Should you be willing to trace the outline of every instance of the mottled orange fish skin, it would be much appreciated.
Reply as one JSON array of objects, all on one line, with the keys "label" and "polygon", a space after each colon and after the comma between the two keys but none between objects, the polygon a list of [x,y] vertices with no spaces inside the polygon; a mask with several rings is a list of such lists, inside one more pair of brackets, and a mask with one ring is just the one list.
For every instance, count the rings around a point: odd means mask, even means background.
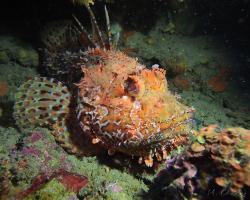
[{"label": "mottled orange fish skin", "polygon": [[155,67],[148,69],[134,58],[129,57],[121,52],[112,50],[94,49],[88,52],[91,57],[91,55],[100,57],[100,63],[92,66],[82,68],[84,75],[81,81],[77,84],[79,91],[78,117],[80,125],[85,133],[96,143],[101,143],[111,153],[118,152],[141,157],[138,161],[144,160],[146,165],[152,166],[153,162],[152,156],[156,155],[157,159],[161,160],[166,157],[167,151],[187,141],[187,138],[190,132],[190,128],[187,122],[191,117],[193,109],[189,108],[178,102],[168,89],[167,81],[165,77],[165,70]]}]

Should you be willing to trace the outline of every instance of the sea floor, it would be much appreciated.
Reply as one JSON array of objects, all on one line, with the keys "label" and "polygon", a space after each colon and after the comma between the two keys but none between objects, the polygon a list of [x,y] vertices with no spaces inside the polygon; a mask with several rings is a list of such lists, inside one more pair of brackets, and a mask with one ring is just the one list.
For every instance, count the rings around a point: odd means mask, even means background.
[{"label": "sea floor", "polygon": [[[77,195],[73,192],[69,192],[55,179],[49,182],[47,186],[33,194],[29,195],[25,199],[76,199],[86,197],[90,199],[115,199],[119,200],[142,199],[142,194],[146,193],[153,179],[164,163],[154,172],[150,170],[133,170],[133,166],[123,167],[121,163],[115,166],[109,163],[108,158],[114,162],[121,162],[112,157],[88,157],[78,158],[73,155],[69,155],[56,143],[48,130],[43,128],[28,129],[20,131],[16,126],[12,116],[14,100],[14,95],[19,85],[29,78],[38,76],[39,54],[36,48],[30,43],[16,36],[1,34],[0,39],[0,160],[2,164],[0,170],[2,181],[2,197],[21,192],[29,187],[35,177],[42,173],[50,175],[52,170],[62,168],[76,174],[86,176],[89,181],[88,186],[81,190]],[[237,53],[230,44],[223,43],[218,36],[201,35],[191,36],[169,32],[163,27],[168,26],[161,20],[149,32],[144,33],[133,30],[123,30],[123,40],[121,49],[130,55],[137,57],[141,62],[146,63],[148,67],[157,64],[167,70],[167,77],[170,90],[180,97],[180,101],[195,108],[194,125],[196,129],[212,124],[217,124],[223,127],[239,126],[250,129],[250,104],[250,94],[244,89],[244,81],[238,77],[237,70],[241,64]],[[54,188],[51,193],[50,188]]]}]

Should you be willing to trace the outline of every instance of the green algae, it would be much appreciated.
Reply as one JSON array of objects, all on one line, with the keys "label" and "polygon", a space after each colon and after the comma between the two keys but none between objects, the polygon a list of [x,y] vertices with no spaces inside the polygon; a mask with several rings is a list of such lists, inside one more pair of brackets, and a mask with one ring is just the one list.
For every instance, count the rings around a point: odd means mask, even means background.
[{"label": "green algae", "polygon": [[76,174],[80,172],[89,178],[89,183],[86,188],[85,188],[79,193],[83,196],[87,196],[90,199],[95,199],[100,198],[106,199],[112,192],[108,190],[110,184],[116,184],[120,186],[122,191],[120,192],[116,192],[116,196],[120,194],[122,196],[126,196],[133,199],[140,199],[139,195],[142,191],[146,191],[147,187],[142,180],[137,179],[131,175],[125,172],[120,171],[116,169],[113,169],[99,163],[96,157],[83,157],[80,161],[73,156],[68,156],[69,160],[73,163],[73,170]]},{"label": "green algae", "polygon": [[2,116],[0,116],[0,125],[7,127],[10,126],[14,126],[14,123],[12,115],[14,98],[14,94],[16,93],[17,89],[20,85],[22,83],[26,80],[31,77],[37,76],[37,70],[39,59],[37,51],[30,45],[15,37],[2,35],[0,37],[0,83],[7,83],[8,88],[7,94],[0,96],[0,109],[2,113]]},{"label": "green algae", "polygon": [[[88,177],[89,182],[86,187],[81,190],[78,195],[83,198],[86,197],[89,199],[141,199],[140,194],[148,189],[145,183],[127,172],[112,168],[100,163],[97,157],[86,157],[78,158],[73,155],[69,155],[55,142],[53,137],[50,133],[50,131],[44,128],[26,129],[22,131],[22,137],[16,137],[14,133],[19,134],[14,128],[10,129],[0,143],[7,141],[11,142],[3,148],[6,150],[2,152],[5,158],[10,160],[9,169],[14,169],[15,173],[11,174],[11,178],[17,180],[18,186],[12,185],[14,191],[16,187],[23,190],[27,188],[31,185],[33,179],[43,172],[50,174],[56,170],[62,168],[71,172]],[[13,147],[18,142],[22,144],[22,148],[15,153],[15,159],[13,163],[11,152]],[[21,170],[18,166],[19,161],[21,161],[25,159],[27,163],[27,167]],[[28,153],[27,148],[34,150],[39,150],[39,155],[37,156],[32,153]],[[36,134],[38,133],[43,136],[38,140],[34,141],[32,134]],[[111,184],[115,184],[119,186],[119,191],[113,191]],[[56,191],[57,187],[53,189],[53,184],[50,184],[51,189]],[[2,128],[2,132],[6,132],[7,129]],[[14,137],[7,137],[8,135]]]},{"label": "green algae", "polygon": [[8,36],[2,35],[0,37],[0,64],[3,60],[5,64],[8,61],[10,61],[18,63],[23,66],[28,67],[38,67],[39,61],[39,56],[37,51],[29,44],[18,38],[12,36]]},{"label": "green algae", "polygon": [[[191,36],[176,33],[172,34],[163,32],[161,29],[169,24],[163,19],[159,19],[157,23],[152,28],[148,33],[135,32],[134,34],[128,37],[123,48],[134,49],[138,58],[150,65],[157,63],[162,67],[167,70],[167,77],[170,89],[174,92],[180,94],[182,102],[187,105],[192,106],[196,109],[194,117],[198,123],[198,128],[216,123],[223,127],[236,126],[241,126],[245,128],[249,128],[249,115],[244,111],[247,106],[248,108],[249,95],[243,94],[240,88],[237,88],[238,83],[233,82],[232,80],[228,81],[228,87],[221,93],[216,93],[209,88],[208,81],[219,72],[220,67],[230,67],[232,71],[240,65],[235,60],[234,50],[226,48],[224,44],[214,37],[201,35],[190,37]],[[171,77],[171,66],[167,66],[168,61],[175,58],[181,58],[185,63],[186,68],[183,74],[173,74],[177,77],[180,77],[189,82],[189,86],[188,90],[178,88],[174,83],[174,77]],[[153,42],[149,44],[147,40],[149,37]]]},{"label": "green algae", "polygon": [[15,55],[18,62],[23,66],[38,66],[39,62],[39,58],[37,52],[33,51],[35,50],[29,49],[23,49],[21,48],[17,50],[16,55]]},{"label": "green algae", "polygon": [[29,77],[33,77],[37,75],[37,71],[35,69],[31,68],[25,68],[22,66],[16,63],[10,62],[11,63],[4,64],[0,64],[1,71],[0,72],[0,82],[5,81],[8,83],[8,92],[7,96],[3,97],[0,97],[0,99],[1,103],[6,102],[13,102],[14,100],[14,95],[16,92],[21,83],[28,79]]},{"label": "green algae", "polygon": [[20,135],[16,129],[10,127],[8,128],[4,128],[0,126],[0,160],[4,159],[8,159],[9,154],[9,150],[15,146],[18,142],[20,137]]},{"label": "green algae", "polygon": [[6,51],[0,50],[0,61],[1,65],[3,62],[4,64],[9,62],[9,60],[10,60],[8,55]]},{"label": "green algae", "polygon": [[53,179],[46,184],[40,189],[27,196],[24,200],[35,200],[33,199],[40,200],[68,200],[72,198],[73,199],[77,200],[79,198],[77,198],[75,193],[67,190],[62,184],[55,179]]}]

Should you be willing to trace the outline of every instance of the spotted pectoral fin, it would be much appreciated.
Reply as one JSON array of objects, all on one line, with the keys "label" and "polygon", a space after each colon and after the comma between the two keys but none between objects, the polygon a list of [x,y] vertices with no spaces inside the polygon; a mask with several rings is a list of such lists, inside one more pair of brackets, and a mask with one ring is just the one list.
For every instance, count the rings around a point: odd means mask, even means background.
[{"label": "spotted pectoral fin", "polygon": [[45,127],[51,128],[56,122],[61,120],[66,117],[69,112],[70,94],[66,86],[59,82],[53,79],[41,78],[34,78],[23,83],[19,88],[15,96],[14,115],[15,120],[17,125],[21,128],[40,126]]},{"label": "spotted pectoral fin", "polygon": [[66,127],[65,120],[65,119],[60,120],[62,121],[58,121],[54,124],[53,125],[52,129],[52,134],[57,142],[58,142],[63,149],[69,153],[74,154],[81,154],[81,153],[77,147],[77,146],[72,143],[72,140],[70,132],[69,133]]},{"label": "spotted pectoral fin", "polygon": [[103,149],[100,145],[96,144],[94,146],[91,142],[90,138],[89,138],[83,133],[78,125],[79,124],[71,123],[75,120],[73,116],[71,116],[69,121],[65,120],[59,121],[53,125],[53,129],[52,134],[57,142],[58,143],[59,143],[62,148],[69,153],[80,157],[83,156],[95,156],[100,154],[103,153]]}]

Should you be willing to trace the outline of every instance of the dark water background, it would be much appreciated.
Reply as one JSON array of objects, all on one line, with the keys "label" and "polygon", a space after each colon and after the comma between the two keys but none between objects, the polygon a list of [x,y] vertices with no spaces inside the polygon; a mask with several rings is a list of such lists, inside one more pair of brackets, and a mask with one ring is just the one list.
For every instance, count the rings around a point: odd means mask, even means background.
[{"label": "dark water background", "polygon": [[[242,65],[236,72],[241,82],[242,89],[249,91],[250,83],[249,84],[250,76],[249,52],[250,44],[250,0],[222,0],[218,1],[214,0],[184,0],[189,6],[186,16],[198,21],[192,35],[206,34],[211,35],[216,35],[230,47],[233,47]],[[6,30],[12,30],[35,44],[39,46],[38,38],[38,34],[41,29],[47,22],[58,19],[70,19],[73,13],[81,19],[83,19],[83,24],[89,25],[89,19],[85,10],[81,8],[73,6],[68,0],[45,0],[41,1],[25,0],[19,1],[13,0],[11,1],[2,1],[0,9],[0,23],[1,21],[0,31],[6,33]],[[169,12],[174,14],[179,3],[172,3],[179,1],[159,0],[114,0],[108,7],[111,19],[118,21],[127,28],[135,29],[139,31],[148,32],[161,16],[169,18]],[[97,0],[93,9],[100,23],[104,21],[103,2]],[[187,19],[184,25],[186,26],[189,23]]]}]

